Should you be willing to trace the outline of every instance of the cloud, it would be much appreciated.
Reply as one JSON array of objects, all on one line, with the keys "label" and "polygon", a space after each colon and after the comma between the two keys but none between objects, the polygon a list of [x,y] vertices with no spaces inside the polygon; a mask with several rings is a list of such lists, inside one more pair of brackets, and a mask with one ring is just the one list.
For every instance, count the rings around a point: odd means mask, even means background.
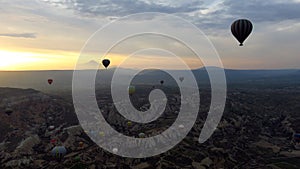
[{"label": "cloud", "polygon": [[36,33],[3,33],[5,34],[0,34],[0,37],[7,37],[22,38],[37,38]]},{"label": "cloud", "polygon": [[284,1],[286,2],[273,0],[258,1],[260,0],[244,1],[228,0],[223,3],[224,7],[227,7],[227,13],[235,17],[246,17],[256,22],[260,22],[279,21],[294,19],[300,19],[300,2],[294,1]]},{"label": "cloud", "polygon": [[300,1],[267,0],[263,1],[257,0],[242,0],[238,1],[234,0],[220,0],[210,1],[213,3],[208,3],[204,1],[194,0],[187,1],[185,0],[155,0],[157,1],[149,0],[96,0],[98,1],[90,0],[70,0],[66,1],[62,0],[45,0],[43,1],[58,7],[73,10],[79,15],[91,17],[105,17],[109,18],[120,17],[136,13],[147,12],[157,12],[173,14],[182,17],[198,26],[199,28],[208,30],[226,30],[236,18],[248,18],[256,23],[261,22],[275,22],[287,20],[296,20],[300,19]]},{"label": "cloud", "polygon": [[100,0],[96,1],[92,0],[71,0],[67,1],[47,0],[43,1],[55,6],[64,8],[68,9],[72,9],[83,15],[92,16],[90,15],[98,16],[96,15],[105,16],[122,16],[136,13],[145,12],[153,12],[174,13],[178,13],[191,12],[197,10],[202,9],[201,6],[204,2],[197,0],[191,0],[187,2],[182,0],[177,1],[165,0],[152,1],[146,0]]}]

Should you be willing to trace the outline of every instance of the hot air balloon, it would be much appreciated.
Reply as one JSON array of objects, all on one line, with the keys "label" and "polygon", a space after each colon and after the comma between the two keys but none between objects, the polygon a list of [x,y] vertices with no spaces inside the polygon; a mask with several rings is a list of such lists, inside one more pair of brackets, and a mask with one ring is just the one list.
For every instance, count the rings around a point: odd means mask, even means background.
[{"label": "hot air balloon", "polygon": [[54,130],[55,128],[55,126],[51,125],[47,128],[50,130]]},{"label": "hot air balloon", "polygon": [[296,133],[295,135],[294,133],[294,138],[295,142],[300,142],[300,133]]},{"label": "hot air balloon", "polygon": [[129,95],[131,95],[135,93],[135,86],[130,85],[128,91],[129,91]]},{"label": "hot air balloon", "polygon": [[51,151],[52,156],[58,159],[60,159],[64,157],[64,156],[67,152],[66,148],[63,146],[55,146]]},{"label": "hot air balloon", "polygon": [[112,149],[113,153],[117,153],[118,152],[118,148],[114,148]]},{"label": "hot air balloon", "polygon": [[160,84],[163,85],[164,81],[162,80],[161,79]]},{"label": "hot air balloon", "polygon": [[100,131],[99,134],[101,137],[105,136],[105,133],[102,131]]},{"label": "hot air balloon", "polygon": [[182,82],[184,79],[184,77],[179,77],[179,80]]},{"label": "hot air balloon", "polygon": [[5,111],[5,112],[9,117],[13,112],[13,110],[11,108],[7,108]]},{"label": "hot air balloon", "polygon": [[145,133],[139,133],[139,137],[141,138],[145,138]]},{"label": "hot air balloon", "polygon": [[180,124],[178,127],[181,129],[185,128],[184,127],[184,125]]},{"label": "hot air balloon", "polygon": [[253,28],[253,26],[251,22],[249,20],[245,19],[240,19],[235,21],[234,21],[231,26],[231,31],[233,35],[240,43],[239,47],[240,46],[243,46],[243,43],[247,38],[250,34]]},{"label": "hot air balloon", "polygon": [[80,156],[77,156],[73,159],[77,162],[81,160]]},{"label": "hot air balloon", "polygon": [[52,85],[51,84],[53,83],[53,79],[48,79],[48,84]]},{"label": "hot air balloon", "polygon": [[132,126],[132,122],[130,121],[128,121],[127,124],[127,126],[130,126],[128,127]]},{"label": "hot air balloon", "polygon": [[104,66],[107,70],[108,65],[109,67],[110,61],[111,60],[106,59],[102,60],[103,67]]},{"label": "hot air balloon", "polygon": [[51,144],[55,144],[56,143],[56,139],[51,139],[50,142]]},{"label": "hot air balloon", "polygon": [[84,145],[84,143],[83,142],[79,142],[79,146],[81,149]]}]

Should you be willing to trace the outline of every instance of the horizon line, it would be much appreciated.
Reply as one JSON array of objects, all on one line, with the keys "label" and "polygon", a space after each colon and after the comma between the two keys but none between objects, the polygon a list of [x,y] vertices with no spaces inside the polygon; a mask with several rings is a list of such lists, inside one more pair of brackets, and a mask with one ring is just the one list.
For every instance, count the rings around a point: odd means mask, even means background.
[{"label": "horizon line", "polygon": [[[205,66],[197,68],[193,69],[189,69],[193,71],[194,70],[209,68],[218,68],[226,70],[236,70],[247,71],[245,70],[252,71],[256,71],[261,70],[259,71],[282,70],[300,70],[300,68],[264,68],[266,69],[258,68],[259,69],[253,68],[244,68],[246,69],[240,68],[222,68],[214,66]],[[117,68],[115,67],[111,67],[113,68],[103,69],[52,69],[54,70],[50,69],[46,70],[47,69],[25,70],[0,70],[0,72],[37,72],[42,71],[40,72],[51,71],[81,71],[98,70],[112,70]],[[178,71],[189,70],[187,69],[167,69],[165,70],[171,70]],[[137,70],[136,68],[135,68],[122,68],[120,69]],[[142,69],[145,70],[161,70],[159,69]]]}]

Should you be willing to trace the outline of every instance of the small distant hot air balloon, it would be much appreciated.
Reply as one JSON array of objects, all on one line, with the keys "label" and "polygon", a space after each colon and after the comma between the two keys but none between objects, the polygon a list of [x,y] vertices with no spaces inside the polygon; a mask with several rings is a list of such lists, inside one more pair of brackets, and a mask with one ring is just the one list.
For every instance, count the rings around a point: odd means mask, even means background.
[{"label": "small distant hot air balloon", "polygon": [[131,96],[135,93],[135,86],[130,85],[128,89],[130,97]]},{"label": "small distant hot air balloon", "polygon": [[108,65],[109,67],[110,61],[111,60],[106,59],[102,60],[103,67],[104,66],[107,70]]},{"label": "small distant hot air balloon", "polygon": [[56,139],[51,139],[50,142],[51,144],[55,144],[56,143]]},{"label": "small distant hot air balloon", "polygon": [[74,156],[74,161],[76,161],[77,162],[81,160],[80,156],[76,156],[75,158]]},{"label": "small distant hot air balloon", "polygon": [[162,80],[161,79],[160,84],[163,85],[164,81]]},{"label": "small distant hot air balloon", "polygon": [[182,82],[184,79],[184,77],[179,77],[179,80]]},{"label": "small distant hot air balloon", "polygon": [[114,148],[112,149],[113,153],[117,153],[118,152],[118,148]]},{"label": "small distant hot air balloon", "polygon": [[145,133],[139,133],[139,137],[141,138],[145,138],[146,134],[145,136]]},{"label": "small distant hot air balloon", "polygon": [[51,151],[52,156],[58,159],[60,159],[64,157],[64,156],[67,152],[66,148],[63,146],[55,146]]},{"label": "small distant hot air balloon", "polygon": [[47,128],[50,130],[54,130],[55,128],[55,126],[51,125]]},{"label": "small distant hot air balloon", "polygon": [[51,84],[53,83],[53,79],[48,79],[48,84],[52,85]]},{"label": "small distant hot air balloon", "polygon": [[79,142],[79,146],[81,149],[84,145],[84,143],[83,142]]},{"label": "small distant hot air balloon", "polygon": [[295,142],[300,142],[300,133],[296,133],[295,135],[294,133],[294,138]]},{"label": "small distant hot air balloon", "polygon": [[253,27],[252,23],[249,20],[245,19],[241,19],[234,21],[231,26],[231,31],[233,35],[240,43],[239,47],[240,46],[243,46],[243,42],[245,41],[252,31]]},{"label": "small distant hot air balloon", "polygon": [[101,137],[105,136],[105,133],[102,131],[100,131],[99,134]]},{"label": "small distant hot air balloon", "polygon": [[128,127],[132,126],[132,122],[130,121],[128,121],[127,124],[127,126],[130,126]]},{"label": "small distant hot air balloon", "polygon": [[7,108],[5,111],[5,112],[9,117],[13,112],[13,110],[11,108]]},{"label": "small distant hot air balloon", "polygon": [[185,128],[184,127],[184,125],[180,124],[178,127],[181,129]]}]

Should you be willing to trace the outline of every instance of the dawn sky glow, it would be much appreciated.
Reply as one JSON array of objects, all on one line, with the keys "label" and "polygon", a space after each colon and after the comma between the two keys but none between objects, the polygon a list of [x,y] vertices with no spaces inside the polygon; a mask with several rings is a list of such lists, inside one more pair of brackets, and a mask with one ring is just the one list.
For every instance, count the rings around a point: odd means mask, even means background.
[{"label": "dawn sky glow", "polygon": [[[92,34],[106,24],[120,17],[141,12],[157,12],[166,13],[178,16],[194,24],[207,35],[217,50],[225,68],[240,69],[269,69],[300,68],[299,46],[300,42],[299,36],[300,32],[300,0],[291,1],[273,0],[260,1],[256,0],[216,0],[212,1],[190,0],[159,0],[155,1],[147,0],[99,0],[95,1],[77,0],[1,0],[0,5],[0,18],[1,22],[0,33],[0,70],[58,70],[73,69],[75,65],[81,49]],[[246,18],[252,21],[254,28],[252,33],[246,41],[244,47],[239,47],[237,42],[230,32],[230,26],[233,21],[240,18]],[[109,54],[114,61],[111,66],[117,66],[128,49],[135,45],[143,45],[143,39],[128,44],[122,51]],[[136,67],[143,64],[153,56],[163,61],[164,57],[159,55],[154,56],[150,55],[134,62],[129,66]],[[158,45],[164,45],[178,49],[178,43],[162,43]],[[96,53],[91,53],[91,59],[87,59],[87,62],[99,59]],[[177,68],[175,63],[169,62],[165,66],[169,68]],[[191,64],[195,61],[186,56],[185,60]],[[103,44],[111,39],[104,39]],[[183,55],[189,55],[182,50]],[[195,64],[193,68],[199,67]]]}]

